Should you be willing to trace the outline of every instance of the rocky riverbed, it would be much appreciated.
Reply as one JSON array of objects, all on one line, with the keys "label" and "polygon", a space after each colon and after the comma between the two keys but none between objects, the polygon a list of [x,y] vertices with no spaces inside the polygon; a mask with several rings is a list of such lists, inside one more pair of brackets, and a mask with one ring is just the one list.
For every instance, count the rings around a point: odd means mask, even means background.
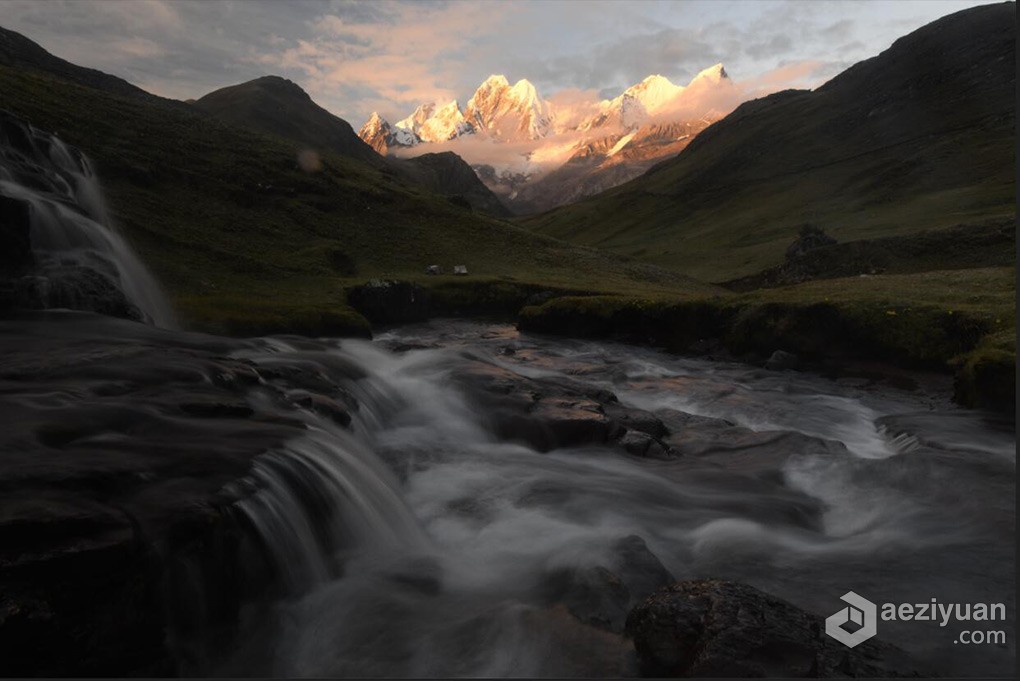
[{"label": "rocky riverbed", "polygon": [[655,350],[527,335],[503,325],[445,321],[400,328],[371,341],[279,337],[238,340],[166,330],[87,313],[38,311],[0,320],[0,487],[0,658],[4,674],[211,674],[353,676],[736,674],[907,675],[933,670],[963,676],[1008,673],[1014,659],[1012,608],[1006,646],[952,646],[960,623],[881,622],[877,638],[852,650],[824,636],[822,623],[850,589],[876,602],[1013,602],[1015,453],[1012,426],[991,415],[953,407],[946,393],[860,379],[833,379],[663,354]]}]

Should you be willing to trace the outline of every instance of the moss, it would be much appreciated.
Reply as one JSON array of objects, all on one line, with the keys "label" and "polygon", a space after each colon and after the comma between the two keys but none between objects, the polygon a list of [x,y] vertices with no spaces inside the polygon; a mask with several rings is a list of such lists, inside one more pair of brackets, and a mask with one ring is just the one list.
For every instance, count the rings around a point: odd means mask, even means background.
[{"label": "moss", "polygon": [[956,379],[954,383],[954,400],[965,406],[1013,413],[1016,407],[1016,351],[986,343],[972,352],[958,358],[954,364],[957,368]]},{"label": "moss", "polygon": [[270,300],[255,301],[213,297],[190,297],[180,300],[180,306],[185,325],[196,330],[223,335],[236,336],[250,336],[287,333],[314,336],[346,336],[371,337],[371,327],[367,319],[355,310],[341,302],[328,306],[296,306],[289,303]]},{"label": "moss", "polygon": [[[911,305],[889,303],[886,295],[874,296],[873,282],[855,292],[852,280],[843,282],[838,300],[816,301],[811,294],[798,301],[789,289],[782,294],[783,300],[771,300],[762,295],[677,299],[616,296],[564,297],[522,309],[518,323],[522,330],[578,336],[610,338],[660,346],[675,352],[689,352],[700,340],[715,338],[729,351],[741,356],[766,356],[779,348],[810,359],[822,360],[859,358],[892,362],[900,366],[957,372],[957,400],[966,405],[1000,409],[1015,404],[1015,342],[1007,311],[995,304],[962,304],[958,310],[949,310],[943,305],[917,304],[918,294],[910,295]],[[957,300],[980,299],[965,289],[954,292]],[[933,301],[942,302],[940,293],[931,290]]]}]

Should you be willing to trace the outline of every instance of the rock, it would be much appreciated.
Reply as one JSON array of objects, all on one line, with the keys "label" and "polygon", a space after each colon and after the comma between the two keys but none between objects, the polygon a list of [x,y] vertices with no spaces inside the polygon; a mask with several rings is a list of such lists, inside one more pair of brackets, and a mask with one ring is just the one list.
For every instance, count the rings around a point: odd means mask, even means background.
[{"label": "rock", "polygon": [[[662,438],[667,436],[669,432],[662,420],[650,412],[638,409],[629,408],[618,405],[611,405],[606,407],[606,413],[630,431],[638,431],[654,438]],[[613,403],[617,398],[613,397]]]},{"label": "rock", "polygon": [[366,284],[352,288],[347,295],[349,304],[371,321],[377,323],[400,323],[427,320],[431,312],[431,295],[428,290],[420,286],[406,282],[374,280]]},{"label": "rock", "polygon": [[637,535],[629,535],[614,542],[612,546],[614,557],[611,565],[627,587],[631,597],[631,606],[641,602],[658,589],[675,582],[675,578],[648,547],[644,539]]},{"label": "rock", "polygon": [[551,602],[563,604],[574,617],[586,624],[617,633],[623,632],[628,610],[657,589],[673,582],[674,578],[647,546],[642,538],[635,534],[616,540],[611,546],[608,566],[561,568],[548,575],[543,587],[546,598]]},{"label": "rock", "polygon": [[190,402],[180,404],[180,409],[188,415],[203,418],[249,418],[255,413],[250,406],[240,403],[206,402]]},{"label": "rock", "polygon": [[699,339],[688,346],[687,350],[691,355],[702,356],[716,354],[722,354],[725,350],[721,340],[717,338],[709,338],[707,339]]},{"label": "rock", "polygon": [[765,363],[764,368],[775,371],[781,371],[792,370],[796,368],[798,364],[798,358],[795,354],[780,350],[776,350]]},{"label": "rock", "polygon": [[824,233],[823,229],[805,223],[800,229],[798,238],[789,246],[786,252],[786,259],[791,260],[798,257],[811,250],[826,246],[834,245],[838,242]]},{"label": "rock", "polygon": [[[0,323],[0,495],[4,499],[0,522],[0,669],[11,676],[185,676],[183,664],[204,641],[221,640],[236,623],[241,605],[271,593],[272,564],[233,507],[240,495],[227,487],[249,474],[255,458],[305,433],[304,425],[235,418],[188,418],[180,405],[199,404],[202,415],[214,415],[221,403],[229,414],[240,400],[236,389],[219,384],[211,378],[230,369],[244,370],[244,361],[223,359],[245,343],[194,334],[176,334],[95,314],[26,312]],[[66,392],[68,399],[46,403],[25,396]]]},{"label": "rock", "polygon": [[26,201],[0,195],[0,278],[22,274],[30,269],[33,262],[30,238],[31,222],[31,205]]},{"label": "rock", "polygon": [[145,321],[146,317],[127,297],[114,281],[92,268],[83,266],[63,265],[53,268],[41,267],[37,274],[23,276],[13,281],[13,306],[23,309],[65,308],[88,311],[135,321]]},{"label": "rock", "polygon": [[916,664],[901,650],[873,639],[849,648],[826,635],[823,619],[747,585],[719,580],[695,580],[677,583],[659,590],[632,611],[626,620],[626,631],[634,640],[642,675],[648,677],[784,677],[788,678],[846,676],[881,677],[920,676]]},{"label": "rock", "polygon": [[605,567],[597,566],[588,568],[564,569],[556,571],[548,577],[545,587],[548,594],[555,594],[554,600],[563,603],[571,614],[582,622],[610,631],[621,631],[626,618],[631,598],[629,590],[619,577]]},{"label": "rock", "polygon": [[624,433],[624,429],[605,414],[597,402],[585,398],[565,397],[541,398],[530,415],[537,430],[535,441],[539,449],[546,450],[612,441]]},{"label": "rock", "polygon": [[310,410],[334,422],[343,427],[348,427],[352,419],[349,409],[332,398],[302,390],[293,390],[286,393],[286,398],[290,403]]},{"label": "rock", "polygon": [[676,458],[680,455],[660,440],[640,431],[628,431],[619,439],[618,444],[624,448],[627,452],[635,456],[663,460],[671,460]]}]

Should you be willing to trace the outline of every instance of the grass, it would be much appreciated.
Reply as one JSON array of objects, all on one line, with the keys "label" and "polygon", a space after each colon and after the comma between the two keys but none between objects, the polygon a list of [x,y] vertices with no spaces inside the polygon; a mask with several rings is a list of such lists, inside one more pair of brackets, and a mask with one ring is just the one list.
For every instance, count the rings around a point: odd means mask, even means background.
[{"label": "grass", "polygon": [[95,163],[114,221],[168,290],[183,322],[193,328],[233,334],[277,330],[365,333],[366,321],[346,304],[346,290],[375,277],[417,279],[427,264],[465,264],[475,277],[446,284],[464,287],[469,297],[479,276],[554,288],[622,292],[647,289],[683,293],[713,288],[682,275],[533,234],[506,222],[475,213],[448,200],[407,185],[379,168],[337,154],[323,153],[321,171],[309,174],[299,169],[295,158],[302,145],[223,123],[203,114],[145,99],[118,96],[31,71],[0,67],[2,106],[83,150]]},{"label": "grass", "polygon": [[840,357],[878,359],[904,366],[957,373],[957,397],[965,404],[1003,409],[1014,403],[1015,345],[1015,272],[1013,268],[988,268],[824,280],[736,295],[562,297],[521,310],[520,326],[525,330],[617,339],[660,346],[682,354],[713,338],[734,354],[764,358],[777,349],[792,351],[810,360],[829,360]]}]

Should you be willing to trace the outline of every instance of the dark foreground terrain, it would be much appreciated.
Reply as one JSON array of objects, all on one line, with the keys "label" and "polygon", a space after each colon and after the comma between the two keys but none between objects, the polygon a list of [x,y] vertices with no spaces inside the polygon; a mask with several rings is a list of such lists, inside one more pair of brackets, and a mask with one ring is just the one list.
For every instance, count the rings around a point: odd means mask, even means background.
[{"label": "dark foreground terrain", "polygon": [[[880,623],[878,638],[851,651],[825,636],[819,624],[851,589],[876,601],[1013,602],[1014,442],[1009,423],[949,405],[938,379],[897,387],[865,377],[831,380],[607,344],[534,338],[505,327],[443,321],[384,334],[375,342],[281,337],[240,341],[172,331],[81,313],[31,313],[0,323],[1,478],[3,489],[0,643],[5,675],[222,674],[324,676],[634,675],[638,674],[899,675],[936,669],[954,675],[1005,674],[1012,667],[1012,620],[993,624],[1009,630],[1008,647],[953,647],[954,624]],[[692,629],[686,617],[727,623]]]}]

